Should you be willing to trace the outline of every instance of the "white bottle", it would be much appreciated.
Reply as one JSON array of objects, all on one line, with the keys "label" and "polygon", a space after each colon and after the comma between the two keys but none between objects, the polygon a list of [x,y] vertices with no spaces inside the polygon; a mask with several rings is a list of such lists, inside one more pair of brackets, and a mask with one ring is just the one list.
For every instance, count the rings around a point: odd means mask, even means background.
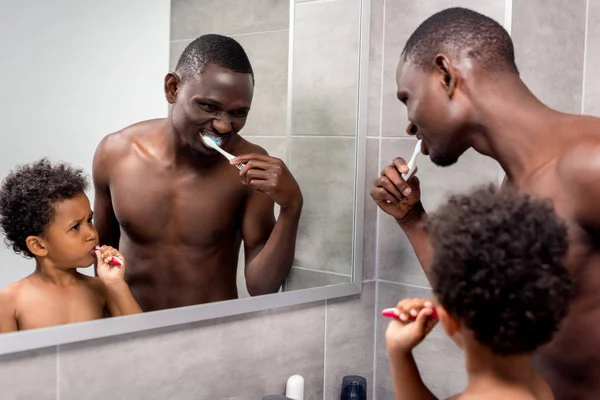
[{"label": "white bottle", "polygon": [[293,400],[304,400],[304,378],[299,375],[292,375],[288,380],[286,386],[286,391],[285,396]]}]

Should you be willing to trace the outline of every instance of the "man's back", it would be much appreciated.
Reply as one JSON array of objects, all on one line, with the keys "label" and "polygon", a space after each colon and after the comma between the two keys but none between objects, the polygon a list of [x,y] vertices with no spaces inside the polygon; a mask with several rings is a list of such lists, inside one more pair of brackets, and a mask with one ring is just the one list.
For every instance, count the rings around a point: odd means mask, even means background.
[{"label": "man's back", "polygon": [[[96,164],[94,176],[98,191],[102,194],[97,171],[103,171],[107,178],[110,210],[100,210],[102,222],[98,228],[101,242],[110,243],[116,229],[120,229],[120,243],[115,243],[129,261],[126,279],[143,310],[147,311],[237,298],[236,273],[239,250],[242,239],[241,226],[248,189],[240,183],[239,171],[218,154],[209,160],[198,159],[198,165],[177,165],[167,155],[168,141],[173,140],[164,129],[164,120],[152,120],[133,125],[120,132],[107,136],[99,147]],[[233,145],[236,153],[261,152],[265,151],[237,136]]]},{"label": "man's back", "polygon": [[[597,234],[599,228],[581,218],[579,211],[580,204],[583,200],[581,191],[573,188],[573,183],[579,180],[579,171],[599,162],[590,157],[590,152],[600,150],[600,119],[583,116],[564,116],[565,126],[569,126],[570,132],[548,132],[548,134],[571,135],[573,140],[560,158],[550,161],[529,178],[517,184],[519,190],[544,198],[551,199],[557,214],[565,220],[569,231],[569,249],[566,265],[574,280],[576,291],[575,297],[570,306],[569,313],[552,342],[539,350],[536,355],[536,363],[541,373],[549,383],[558,399],[593,399],[600,398],[600,325],[596,322],[600,316],[600,246]],[[597,211],[600,216],[600,202]]]}]

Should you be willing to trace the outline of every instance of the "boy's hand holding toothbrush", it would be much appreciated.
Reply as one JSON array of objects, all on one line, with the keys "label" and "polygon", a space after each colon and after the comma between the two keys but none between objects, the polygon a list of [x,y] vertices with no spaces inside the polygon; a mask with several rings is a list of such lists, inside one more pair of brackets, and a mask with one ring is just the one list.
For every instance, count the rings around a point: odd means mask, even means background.
[{"label": "boy's hand holding toothbrush", "polygon": [[432,300],[418,299],[404,299],[398,303],[395,309],[384,310],[384,315],[390,317],[389,313],[393,311],[396,315],[389,324],[386,333],[387,350],[390,355],[396,355],[410,353],[425,337],[434,327],[437,323],[437,313],[435,309],[435,304]]},{"label": "boy's hand holding toothbrush", "polygon": [[230,161],[231,165],[241,164],[245,164],[239,173],[243,184],[253,189],[266,194],[283,210],[287,209],[299,212],[302,208],[303,198],[299,185],[283,161],[277,158],[261,154],[249,154],[238,156]]},{"label": "boy's hand holding toothbrush", "polygon": [[400,222],[404,222],[415,217],[415,213],[424,212],[421,202],[419,179],[415,176],[417,169],[416,162],[416,158],[421,149],[421,141],[419,140],[416,145],[411,160],[407,163],[402,157],[395,158],[392,163],[384,168],[380,177],[376,179],[374,185],[371,190],[371,196],[378,206],[385,212],[391,215]]},{"label": "boy's hand holding toothbrush", "polygon": [[125,260],[121,253],[117,250],[110,246],[98,246],[93,250],[96,257],[95,265],[98,277],[105,285],[119,284],[125,282],[124,278],[125,268]]}]

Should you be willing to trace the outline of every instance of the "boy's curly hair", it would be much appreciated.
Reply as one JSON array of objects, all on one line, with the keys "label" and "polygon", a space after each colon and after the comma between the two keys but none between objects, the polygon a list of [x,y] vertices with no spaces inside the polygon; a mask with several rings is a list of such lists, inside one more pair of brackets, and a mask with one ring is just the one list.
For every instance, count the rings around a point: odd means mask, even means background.
[{"label": "boy's curly hair", "polygon": [[18,166],[5,177],[0,188],[0,226],[5,236],[5,243],[17,253],[29,258],[34,256],[27,247],[26,240],[28,236],[35,236],[44,234],[55,213],[54,205],[59,202],[70,199],[88,189],[88,182],[83,169],[74,168],[66,164],[58,163],[53,165],[48,159],[44,158],[36,162],[30,164]]},{"label": "boy's curly hair", "polygon": [[475,338],[498,355],[509,355],[529,353],[550,340],[566,313],[573,291],[571,278],[563,263],[568,247],[567,229],[555,213],[551,203],[509,190],[499,190],[491,185],[474,190],[470,195],[455,195],[428,220],[434,254],[432,269],[434,291],[439,301],[449,313],[474,332]]}]

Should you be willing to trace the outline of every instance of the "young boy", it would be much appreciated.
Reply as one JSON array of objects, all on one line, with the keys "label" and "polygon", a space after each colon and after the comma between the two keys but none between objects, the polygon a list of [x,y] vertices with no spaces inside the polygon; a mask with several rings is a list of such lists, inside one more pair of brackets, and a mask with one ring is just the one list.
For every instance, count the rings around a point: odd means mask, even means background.
[{"label": "young boy", "polygon": [[499,192],[491,186],[476,190],[469,196],[454,196],[429,219],[427,227],[431,235],[434,256],[432,268],[434,278],[432,282],[436,300],[406,299],[398,303],[396,313],[398,318],[391,321],[386,332],[387,348],[389,354],[397,399],[436,399],[422,381],[411,352],[439,321],[448,335],[465,353],[468,381],[467,390],[451,399],[501,400],[546,400],[554,398],[547,384],[533,369],[532,354],[538,347],[550,341],[565,314],[573,292],[570,277],[563,264],[567,249],[567,231],[549,203],[507,190]]},{"label": "young boy", "polygon": [[[104,245],[97,251],[98,236],[93,224],[90,203],[84,192],[89,186],[83,171],[63,164],[52,165],[48,160],[44,159],[31,164],[18,167],[7,176],[0,187],[0,226],[6,237],[5,241],[18,254],[35,259],[36,269],[34,273],[0,290],[0,333],[47,327],[103,318],[107,314],[112,317],[142,312],[124,280],[125,263],[121,254],[113,248]],[[98,279],[78,273],[76,269],[89,267],[96,264]],[[121,267],[110,264],[113,255],[123,261]]]}]

